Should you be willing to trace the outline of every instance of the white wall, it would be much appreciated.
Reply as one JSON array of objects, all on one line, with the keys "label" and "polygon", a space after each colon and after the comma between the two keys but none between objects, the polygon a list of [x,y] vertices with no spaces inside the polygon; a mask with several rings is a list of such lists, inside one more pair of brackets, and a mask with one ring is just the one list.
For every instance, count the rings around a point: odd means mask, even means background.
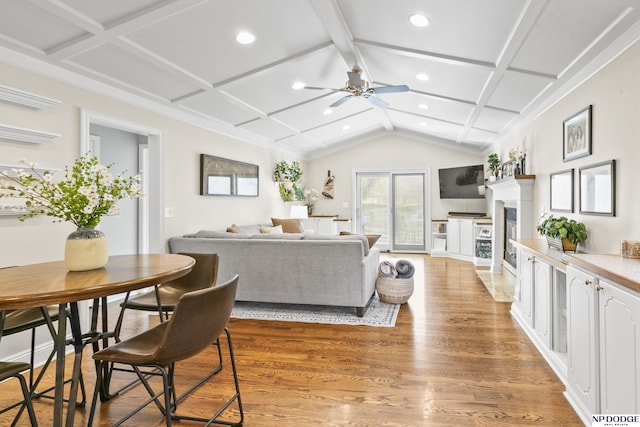
[{"label": "white wall", "polygon": [[[62,135],[46,144],[20,143],[0,140],[0,164],[19,164],[22,158],[44,167],[62,170],[80,155],[80,108],[162,130],[164,139],[165,206],[174,207],[175,217],[165,219],[164,238],[205,229],[223,229],[233,223],[242,224],[268,221],[271,216],[286,216],[288,212],[272,181],[273,165],[280,160],[294,160],[277,151],[257,146],[173,119],[30,72],[8,65],[0,64],[0,84],[60,100],[61,104],[42,112],[0,102],[0,123],[13,126],[55,133]],[[53,223],[48,217],[34,218],[21,223],[16,217],[0,216],[0,267],[5,266],[59,260],[63,258],[65,238],[74,228],[71,224]],[[256,164],[260,167],[260,197],[208,197],[199,195],[199,157],[201,153],[209,154]]]},{"label": "white wall", "polygon": [[[638,191],[638,174],[640,155],[640,42],[636,44],[549,109],[524,129],[494,148],[504,158],[510,149],[527,145],[528,172],[536,175],[534,195],[534,218],[538,218],[544,210],[549,210],[549,173],[574,168],[574,200],[575,210],[573,214],[551,212],[556,216],[566,216],[585,223],[590,237],[582,249],[590,253],[619,253],[619,240],[626,239],[640,240],[640,222],[637,217],[640,210],[640,199]],[[616,159],[616,217],[607,217],[578,214],[579,199],[578,168],[612,159]],[[592,155],[563,163],[563,121],[589,105],[593,105],[593,136]]]},{"label": "white wall", "polygon": [[[486,210],[484,200],[439,200],[438,168],[480,164],[485,163],[485,156],[453,148],[446,148],[426,140],[418,140],[390,134],[348,148],[344,150],[312,160],[303,178],[306,184],[321,191],[328,169],[335,177],[334,200],[321,197],[316,203],[313,214],[336,214],[346,218],[352,218],[352,204],[353,196],[351,179],[355,170],[378,170],[431,169],[431,219],[445,219],[449,211],[482,212]],[[348,202],[348,208],[343,208],[343,202]]]}]

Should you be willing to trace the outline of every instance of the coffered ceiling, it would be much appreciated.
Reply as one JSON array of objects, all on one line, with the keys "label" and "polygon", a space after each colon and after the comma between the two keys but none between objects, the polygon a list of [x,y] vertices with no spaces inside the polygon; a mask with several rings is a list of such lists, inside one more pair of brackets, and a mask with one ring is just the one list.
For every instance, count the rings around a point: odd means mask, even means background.
[{"label": "coffered ceiling", "polygon": [[[0,46],[109,85],[175,113],[199,124],[246,141],[287,150],[308,158],[390,132],[480,151],[534,117],[640,37],[640,0],[139,0],[117,1],[93,0],[0,0]],[[328,111],[328,106],[345,95],[346,73],[356,66],[363,70],[362,75],[373,87],[408,84],[410,92],[377,94],[391,106],[380,108],[360,96]],[[429,20],[428,26],[415,27],[408,18],[418,12]],[[253,33],[255,42],[240,45],[235,38],[240,31]],[[329,90],[292,89],[294,82]]]}]

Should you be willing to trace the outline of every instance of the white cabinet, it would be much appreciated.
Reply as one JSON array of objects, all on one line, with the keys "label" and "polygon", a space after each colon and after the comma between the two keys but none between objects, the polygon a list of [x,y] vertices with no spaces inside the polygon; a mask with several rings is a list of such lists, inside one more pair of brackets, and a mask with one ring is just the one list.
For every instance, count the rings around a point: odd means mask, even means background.
[{"label": "white cabinet", "polygon": [[533,302],[534,310],[533,318],[535,331],[543,343],[547,347],[551,347],[552,341],[552,266],[547,263],[538,259],[534,259],[534,298]]},{"label": "white cabinet", "polygon": [[598,358],[598,327],[596,293],[596,277],[570,266],[567,269],[567,293],[568,297],[567,306],[568,336],[567,383],[567,392],[570,400],[583,420],[591,415],[600,413],[599,397]]},{"label": "white cabinet", "polygon": [[458,218],[449,218],[447,230],[447,252],[454,257],[470,260],[474,254],[474,219]]},{"label": "white cabinet", "polygon": [[334,220],[335,216],[327,216],[325,217],[310,217],[303,220],[303,223],[305,230],[311,230],[314,234],[327,235],[334,235],[338,233],[336,222]]},{"label": "white cabinet", "polygon": [[533,327],[534,323],[534,275],[534,256],[525,252],[521,252],[521,256],[518,259],[519,265],[517,279],[519,287],[519,297],[516,303],[521,316],[524,321],[528,326]]},{"label": "white cabinet", "polygon": [[640,359],[640,297],[612,283],[600,279],[597,288],[599,323],[599,353],[600,407],[599,412],[605,414],[640,414],[640,367],[638,363]]}]

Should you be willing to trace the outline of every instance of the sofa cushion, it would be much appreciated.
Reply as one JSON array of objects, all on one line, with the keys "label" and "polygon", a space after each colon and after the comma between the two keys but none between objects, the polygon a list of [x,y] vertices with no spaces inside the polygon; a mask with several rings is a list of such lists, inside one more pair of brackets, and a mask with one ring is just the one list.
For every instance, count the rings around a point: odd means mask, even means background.
[{"label": "sofa cushion", "polygon": [[201,230],[196,233],[188,236],[190,237],[201,238],[228,238],[241,239],[245,239],[249,238],[249,235],[245,234],[220,231]]},{"label": "sofa cushion", "polygon": [[302,239],[303,233],[265,233],[263,234],[259,234],[253,235],[249,237],[250,239],[269,240],[298,240]]},{"label": "sofa cushion", "polygon": [[369,253],[369,246],[368,241],[366,237],[362,235],[358,235],[354,234],[350,235],[330,235],[308,234],[304,234],[301,240],[357,240],[361,241],[363,249],[364,255],[366,257]]},{"label": "sofa cushion", "polygon": [[293,218],[294,219],[287,219],[271,218],[273,226],[282,225],[283,233],[304,233],[304,227],[301,220]]},{"label": "sofa cushion", "polygon": [[283,227],[280,225],[271,227],[266,226],[262,226],[261,225],[260,230],[262,234],[282,234],[283,232]]}]

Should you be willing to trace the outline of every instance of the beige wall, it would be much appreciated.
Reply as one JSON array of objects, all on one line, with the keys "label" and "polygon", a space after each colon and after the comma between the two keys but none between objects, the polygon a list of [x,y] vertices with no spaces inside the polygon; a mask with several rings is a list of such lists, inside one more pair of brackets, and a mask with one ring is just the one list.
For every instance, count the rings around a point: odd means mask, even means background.
[{"label": "beige wall", "polygon": [[[0,64],[0,84],[59,100],[63,103],[47,110],[41,111],[0,103],[0,123],[7,125],[54,133],[62,135],[47,144],[20,143],[0,140],[0,164],[16,165],[23,159],[36,163],[41,167],[62,169],[80,155],[80,112],[82,108],[161,130],[164,138],[165,206],[174,207],[175,217],[165,219],[164,230],[165,237],[206,229],[218,229],[225,228],[235,222],[239,224],[268,221],[271,216],[285,216],[288,208],[281,202],[271,177],[273,166],[277,161],[290,158],[280,152],[245,143],[229,137],[148,111],[54,80],[7,65]],[[54,223],[48,217],[36,218],[21,222],[14,216],[0,216],[0,267],[4,266],[62,259],[66,237],[73,229],[72,224]],[[200,152],[256,164],[260,167],[260,196],[256,198],[207,197],[199,195],[199,158]]]},{"label": "beige wall", "polygon": [[[556,216],[566,216],[585,223],[589,234],[584,250],[593,253],[618,253],[620,239],[640,239],[640,198],[638,190],[638,175],[640,156],[640,44],[636,44],[539,117],[523,130],[494,149],[504,157],[511,148],[522,147],[525,140],[528,153],[527,173],[536,174],[534,219],[539,217],[544,209],[549,210],[549,173],[574,168],[574,196],[575,214],[552,213]],[[607,217],[578,214],[578,168],[612,159],[616,159],[616,217]],[[562,125],[563,121],[589,105],[593,105],[593,155],[563,163],[563,138]]]},{"label": "beige wall", "polygon": [[[306,184],[321,191],[328,169],[335,177],[334,200],[322,198],[316,204],[316,214],[336,214],[348,218],[352,218],[352,179],[354,171],[398,170],[413,169],[429,169],[431,182],[431,217],[435,219],[446,218],[448,211],[480,212],[485,210],[485,200],[439,200],[438,169],[449,167],[484,163],[484,156],[473,154],[458,149],[446,148],[425,140],[417,140],[390,134],[376,139],[370,140],[335,153],[312,160],[305,178]],[[343,208],[343,202],[348,202],[348,208]]]}]

